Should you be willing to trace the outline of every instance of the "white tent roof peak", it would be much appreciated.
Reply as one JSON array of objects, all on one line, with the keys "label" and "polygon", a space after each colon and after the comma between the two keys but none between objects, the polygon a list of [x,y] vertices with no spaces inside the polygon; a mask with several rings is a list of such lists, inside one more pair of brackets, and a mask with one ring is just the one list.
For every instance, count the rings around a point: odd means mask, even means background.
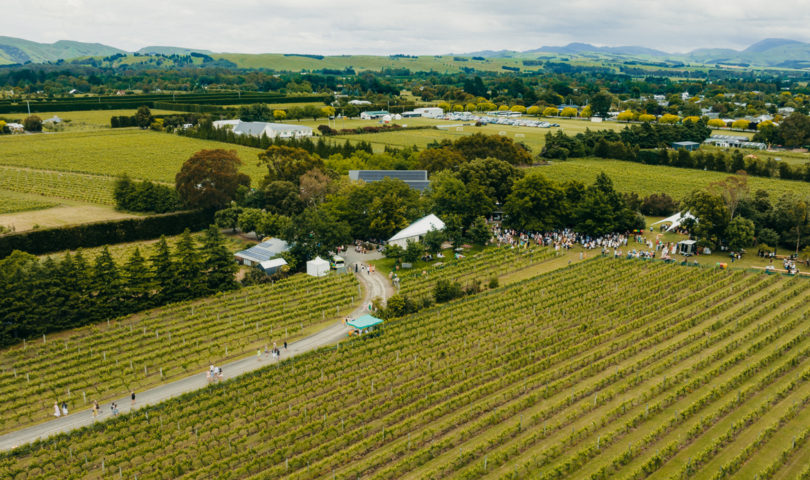
[{"label": "white tent roof peak", "polygon": [[388,240],[389,243],[393,241],[424,235],[425,234],[432,230],[443,230],[445,227],[445,223],[434,214],[430,214],[416,221],[404,229],[400,231]]},{"label": "white tent roof peak", "polygon": [[669,231],[674,230],[680,226],[685,220],[689,219],[693,219],[697,222],[699,220],[688,212],[684,213],[679,212],[666,218],[653,223],[650,225],[655,225],[663,223],[671,223],[671,226],[666,230]]}]

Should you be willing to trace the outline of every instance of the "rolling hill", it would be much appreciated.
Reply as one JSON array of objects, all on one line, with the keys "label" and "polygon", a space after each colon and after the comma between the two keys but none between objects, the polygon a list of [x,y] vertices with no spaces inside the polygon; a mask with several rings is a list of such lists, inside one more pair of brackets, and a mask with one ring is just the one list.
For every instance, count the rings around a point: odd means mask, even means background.
[{"label": "rolling hill", "polygon": [[97,43],[87,43],[65,40],[61,40],[51,44],[34,42],[22,39],[4,36],[0,36],[0,65],[14,64],[54,62],[62,59],[66,60],[79,57],[94,56],[107,56],[127,52],[123,50]]}]

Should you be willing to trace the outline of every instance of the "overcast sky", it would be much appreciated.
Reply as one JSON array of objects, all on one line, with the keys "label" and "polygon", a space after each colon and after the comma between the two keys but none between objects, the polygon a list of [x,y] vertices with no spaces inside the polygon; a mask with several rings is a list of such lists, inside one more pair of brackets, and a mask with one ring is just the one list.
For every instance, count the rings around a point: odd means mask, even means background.
[{"label": "overcast sky", "polygon": [[681,0],[676,2],[653,0],[504,0],[500,1],[412,0],[357,1],[353,0],[136,0],[2,0],[0,15],[0,34],[48,43],[63,39],[101,43],[127,50],[135,50],[148,45],[168,45],[212,50],[216,52],[341,54],[433,54],[470,52],[480,50],[527,50],[546,45],[563,45],[573,41],[612,46],[639,45],[678,53],[701,47],[741,49],[766,37],[781,37],[810,42],[810,0]]}]

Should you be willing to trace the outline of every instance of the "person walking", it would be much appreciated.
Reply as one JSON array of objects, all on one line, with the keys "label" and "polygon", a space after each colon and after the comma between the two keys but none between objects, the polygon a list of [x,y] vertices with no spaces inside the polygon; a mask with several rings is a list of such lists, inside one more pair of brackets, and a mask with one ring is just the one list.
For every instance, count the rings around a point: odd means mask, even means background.
[{"label": "person walking", "polygon": [[131,391],[131,403],[132,407],[134,407],[136,399],[136,395],[134,391]]},{"label": "person walking", "polygon": [[287,350],[287,343],[288,342],[284,341],[284,349]]},{"label": "person walking", "polygon": [[94,400],[92,408],[92,413],[94,421],[97,417],[99,412],[99,407],[98,402]]},{"label": "person walking", "polygon": [[257,349],[257,360],[260,361],[261,361],[261,349]]},{"label": "person walking", "polygon": [[68,408],[67,403],[63,401],[61,408],[62,410],[62,414],[63,416],[67,416],[68,414]]},{"label": "person walking", "polygon": [[61,411],[59,407],[58,402],[55,402],[54,405],[54,416],[58,418],[59,417],[61,416]]}]

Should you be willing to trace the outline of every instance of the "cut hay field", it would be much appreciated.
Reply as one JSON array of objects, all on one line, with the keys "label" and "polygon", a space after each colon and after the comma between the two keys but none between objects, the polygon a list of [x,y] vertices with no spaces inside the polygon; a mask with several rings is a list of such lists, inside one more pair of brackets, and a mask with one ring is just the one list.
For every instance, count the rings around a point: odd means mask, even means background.
[{"label": "cut hay field", "polygon": [[47,228],[81,224],[99,221],[116,220],[138,217],[138,215],[117,211],[109,206],[91,204],[69,201],[63,201],[58,205],[44,209],[4,214],[0,215],[0,225],[13,229],[18,232],[38,228]]},{"label": "cut hay field", "polygon": [[10,136],[0,139],[0,164],[30,168],[115,176],[124,173],[134,178],[174,183],[175,176],[184,161],[200,149],[217,149],[236,150],[243,163],[242,171],[251,176],[254,182],[263,177],[267,171],[257,166],[257,155],[261,150],[241,146],[137,129],[110,129],[92,131]]},{"label": "cut hay field", "polygon": [[[654,193],[666,192],[675,199],[681,199],[693,190],[701,188],[712,182],[723,180],[730,175],[726,173],[688,169],[665,166],[654,166],[624,161],[589,158],[555,162],[551,165],[534,167],[556,181],[578,180],[587,184],[592,183],[600,172],[606,173],[612,180],[618,190],[624,192],[637,192],[641,197]],[[750,176],[747,179],[751,192],[761,189],[768,191],[774,200],[785,193],[790,192],[805,196],[810,192],[810,183]]]},{"label": "cut hay field", "polygon": [[386,322],[380,332],[311,353],[203,390],[0,455],[0,474],[7,478],[109,478],[226,478],[367,479],[435,478],[492,479],[793,478],[810,473],[810,307],[804,300],[810,292],[810,282],[799,279],[618,259],[598,258]]}]

